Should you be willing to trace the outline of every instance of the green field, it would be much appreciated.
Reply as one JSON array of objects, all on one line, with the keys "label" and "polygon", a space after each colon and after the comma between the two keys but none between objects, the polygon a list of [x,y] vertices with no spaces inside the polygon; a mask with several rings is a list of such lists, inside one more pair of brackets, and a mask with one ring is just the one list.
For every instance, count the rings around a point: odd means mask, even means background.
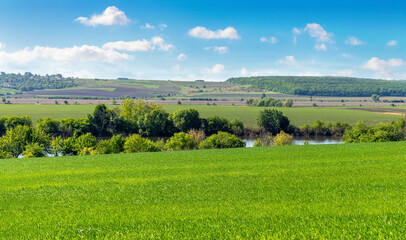
[{"label": "green field", "polygon": [[187,238],[224,239],[268,239],[272,238],[289,239],[315,238],[320,239],[395,239],[404,238],[406,231],[406,142],[390,143],[294,146],[246,149],[212,150],[130,154],[32,159],[9,159],[0,161],[0,233],[2,239],[75,239],[84,238],[113,239],[138,238],[179,239]]},{"label": "green field", "polygon": [[[400,116],[377,113],[351,109],[342,107],[320,107],[316,108],[310,107],[304,107],[300,108],[279,108],[291,121],[294,125],[301,126],[305,124],[311,124],[317,120],[328,122],[332,122],[336,121],[347,122],[352,124],[360,120],[364,120],[370,124],[375,124],[381,121],[386,122],[392,120],[398,120]],[[77,118],[85,117],[94,110],[95,105],[48,105],[12,104],[10,105],[0,104],[0,116],[21,115],[30,115],[35,123],[39,118],[49,117],[59,119],[68,117]],[[162,105],[169,113],[181,109],[187,109],[192,108],[196,109],[200,112],[202,117],[207,117],[216,115],[225,117],[231,120],[235,118],[241,119],[248,126],[255,126],[258,113],[265,108],[259,107],[237,106],[221,106],[193,105]]]}]

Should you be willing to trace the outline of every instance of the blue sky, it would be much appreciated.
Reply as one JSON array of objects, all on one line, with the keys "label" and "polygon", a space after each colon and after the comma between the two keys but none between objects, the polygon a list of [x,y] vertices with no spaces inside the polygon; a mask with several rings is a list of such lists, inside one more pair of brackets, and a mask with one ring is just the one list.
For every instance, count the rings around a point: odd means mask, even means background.
[{"label": "blue sky", "polygon": [[125,77],[141,79],[224,80],[229,77],[267,75],[332,75],[397,79],[406,79],[406,60],[405,55],[406,35],[403,29],[406,24],[406,4],[402,1],[349,1],[345,0],[337,1],[245,1],[149,0],[131,1],[25,0],[1,0],[0,5],[0,71],[10,72],[61,73],[66,76],[109,78]]}]

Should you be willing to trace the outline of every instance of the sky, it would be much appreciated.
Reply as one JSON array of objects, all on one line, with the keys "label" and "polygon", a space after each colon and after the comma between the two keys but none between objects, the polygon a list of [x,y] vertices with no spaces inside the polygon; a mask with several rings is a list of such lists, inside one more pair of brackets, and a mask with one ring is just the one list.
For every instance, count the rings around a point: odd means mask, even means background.
[{"label": "sky", "polygon": [[252,1],[246,0],[127,0],[117,1],[95,0],[0,0],[0,71],[11,73],[23,73],[28,71],[38,74],[51,74],[60,73],[66,76],[93,78],[114,78],[124,77],[137,79],[182,80],[195,80],[224,81],[230,77],[279,75],[318,76],[323,75],[394,79],[406,79],[406,14],[406,2],[389,0],[376,1],[368,0],[342,0],[338,1],[316,0]]}]

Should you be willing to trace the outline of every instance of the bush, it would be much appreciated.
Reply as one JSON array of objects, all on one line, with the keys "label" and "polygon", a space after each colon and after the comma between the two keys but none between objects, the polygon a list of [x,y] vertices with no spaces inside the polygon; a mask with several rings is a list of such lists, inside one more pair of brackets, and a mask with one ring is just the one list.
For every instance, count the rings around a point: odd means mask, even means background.
[{"label": "bush", "polygon": [[99,141],[96,148],[98,153],[101,154],[106,154],[119,153],[124,151],[124,147],[125,139],[122,138],[121,135],[116,135],[111,138],[112,139],[103,140]]},{"label": "bush", "polygon": [[238,148],[245,147],[245,142],[240,139],[234,135],[226,132],[219,132],[216,134],[214,134],[207,138],[202,142],[200,144],[200,148],[204,149],[219,148]]},{"label": "bush", "polygon": [[404,124],[403,120],[399,120],[397,123],[393,122],[389,123],[379,123],[374,127],[366,125],[365,122],[361,121],[357,122],[352,129],[347,129],[342,139],[346,143],[371,142],[381,142],[398,141],[403,140],[404,136],[403,128]]},{"label": "bush", "polygon": [[293,138],[292,136],[288,134],[283,131],[282,131],[274,137],[272,146],[283,146],[292,145],[293,143]]},{"label": "bush", "polygon": [[230,121],[230,125],[232,133],[234,133],[236,135],[242,135],[244,132],[244,123],[240,120],[238,119],[234,119]]},{"label": "bush", "polygon": [[34,144],[30,144],[26,145],[25,149],[26,150],[22,152],[23,157],[26,158],[40,157],[44,157],[45,156],[44,151],[44,147],[39,145],[38,143],[32,143]]},{"label": "bush", "polygon": [[155,152],[160,151],[159,147],[153,142],[151,140],[144,138],[137,134],[133,134],[126,138],[125,141],[124,148],[124,152],[128,153],[145,152]]},{"label": "bush", "polygon": [[98,154],[97,150],[94,149],[94,147],[84,147],[80,152],[79,150],[79,154],[80,156],[89,155],[96,155]]},{"label": "bush", "polygon": [[164,148],[170,150],[186,150],[193,149],[197,148],[198,145],[195,140],[194,137],[186,133],[182,132],[178,133],[175,133],[166,143]]},{"label": "bush", "polygon": [[88,148],[95,147],[97,143],[97,139],[91,133],[87,133],[76,138],[74,142],[74,150],[78,153],[84,149],[84,148]]}]

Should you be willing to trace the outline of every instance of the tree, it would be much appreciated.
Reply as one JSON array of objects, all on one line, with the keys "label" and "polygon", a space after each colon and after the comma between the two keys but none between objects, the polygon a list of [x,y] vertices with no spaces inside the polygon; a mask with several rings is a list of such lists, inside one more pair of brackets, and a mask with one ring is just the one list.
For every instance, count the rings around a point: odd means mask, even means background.
[{"label": "tree", "polygon": [[74,141],[74,146],[73,150],[78,153],[79,152],[83,150],[85,148],[92,148],[96,146],[97,142],[97,138],[90,133],[88,133],[77,137]]},{"label": "tree", "polygon": [[201,128],[201,121],[198,110],[193,109],[189,109],[185,110],[180,110],[176,111],[170,115],[170,120],[172,120],[174,125],[179,131],[186,132],[192,129],[196,129],[197,130]]},{"label": "tree", "polygon": [[117,114],[113,111],[107,108],[108,107],[104,104],[100,104],[96,106],[94,111],[92,115],[88,115],[88,118],[91,124],[95,129],[96,130],[95,134],[99,137],[104,137],[111,136],[114,131],[114,125],[113,127],[114,119],[117,118]]},{"label": "tree", "polygon": [[216,133],[220,131],[227,132],[230,130],[230,124],[228,120],[226,118],[217,116],[211,116],[213,117],[209,117],[205,120],[207,120],[207,126],[205,126],[205,131],[207,135],[211,135]]},{"label": "tree", "polygon": [[175,129],[173,125],[173,122],[168,119],[169,116],[170,115],[162,110],[154,110],[148,113],[147,113],[142,117],[138,120],[139,132],[142,135],[151,137],[153,136],[158,137],[169,136],[173,134]]},{"label": "tree", "polygon": [[374,94],[373,95],[372,93],[371,98],[373,101],[374,102],[380,102],[380,95]]},{"label": "tree", "polygon": [[292,107],[293,105],[293,100],[291,99],[286,99],[283,103],[283,107]]},{"label": "tree", "polygon": [[232,132],[236,135],[242,135],[244,132],[244,123],[240,120],[238,119],[234,119],[230,121],[230,127]]},{"label": "tree", "polygon": [[46,133],[51,135],[52,136],[57,136],[61,134],[60,129],[60,121],[58,120],[52,119],[48,117],[43,119],[38,120],[36,125],[36,129],[43,131]]},{"label": "tree", "polygon": [[144,117],[144,115],[153,111],[154,110],[162,110],[162,106],[157,104],[147,103],[142,100],[138,100],[135,102],[131,99],[124,99],[121,105],[121,116],[122,116],[127,120],[131,121],[132,123],[136,123],[138,122],[140,118]]},{"label": "tree", "polygon": [[274,135],[278,134],[281,131],[287,131],[288,127],[290,123],[289,119],[285,116],[284,116],[282,112],[274,109],[265,109],[260,112],[258,117],[257,120],[257,125],[264,128],[267,131]]},{"label": "tree", "polygon": [[25,149],[22,153],[23,157],[26,158],[40,157],[44,157],[45,156],[44,151],[44,147],[40,145],[37,143],[34,143],[26,145]]}]

